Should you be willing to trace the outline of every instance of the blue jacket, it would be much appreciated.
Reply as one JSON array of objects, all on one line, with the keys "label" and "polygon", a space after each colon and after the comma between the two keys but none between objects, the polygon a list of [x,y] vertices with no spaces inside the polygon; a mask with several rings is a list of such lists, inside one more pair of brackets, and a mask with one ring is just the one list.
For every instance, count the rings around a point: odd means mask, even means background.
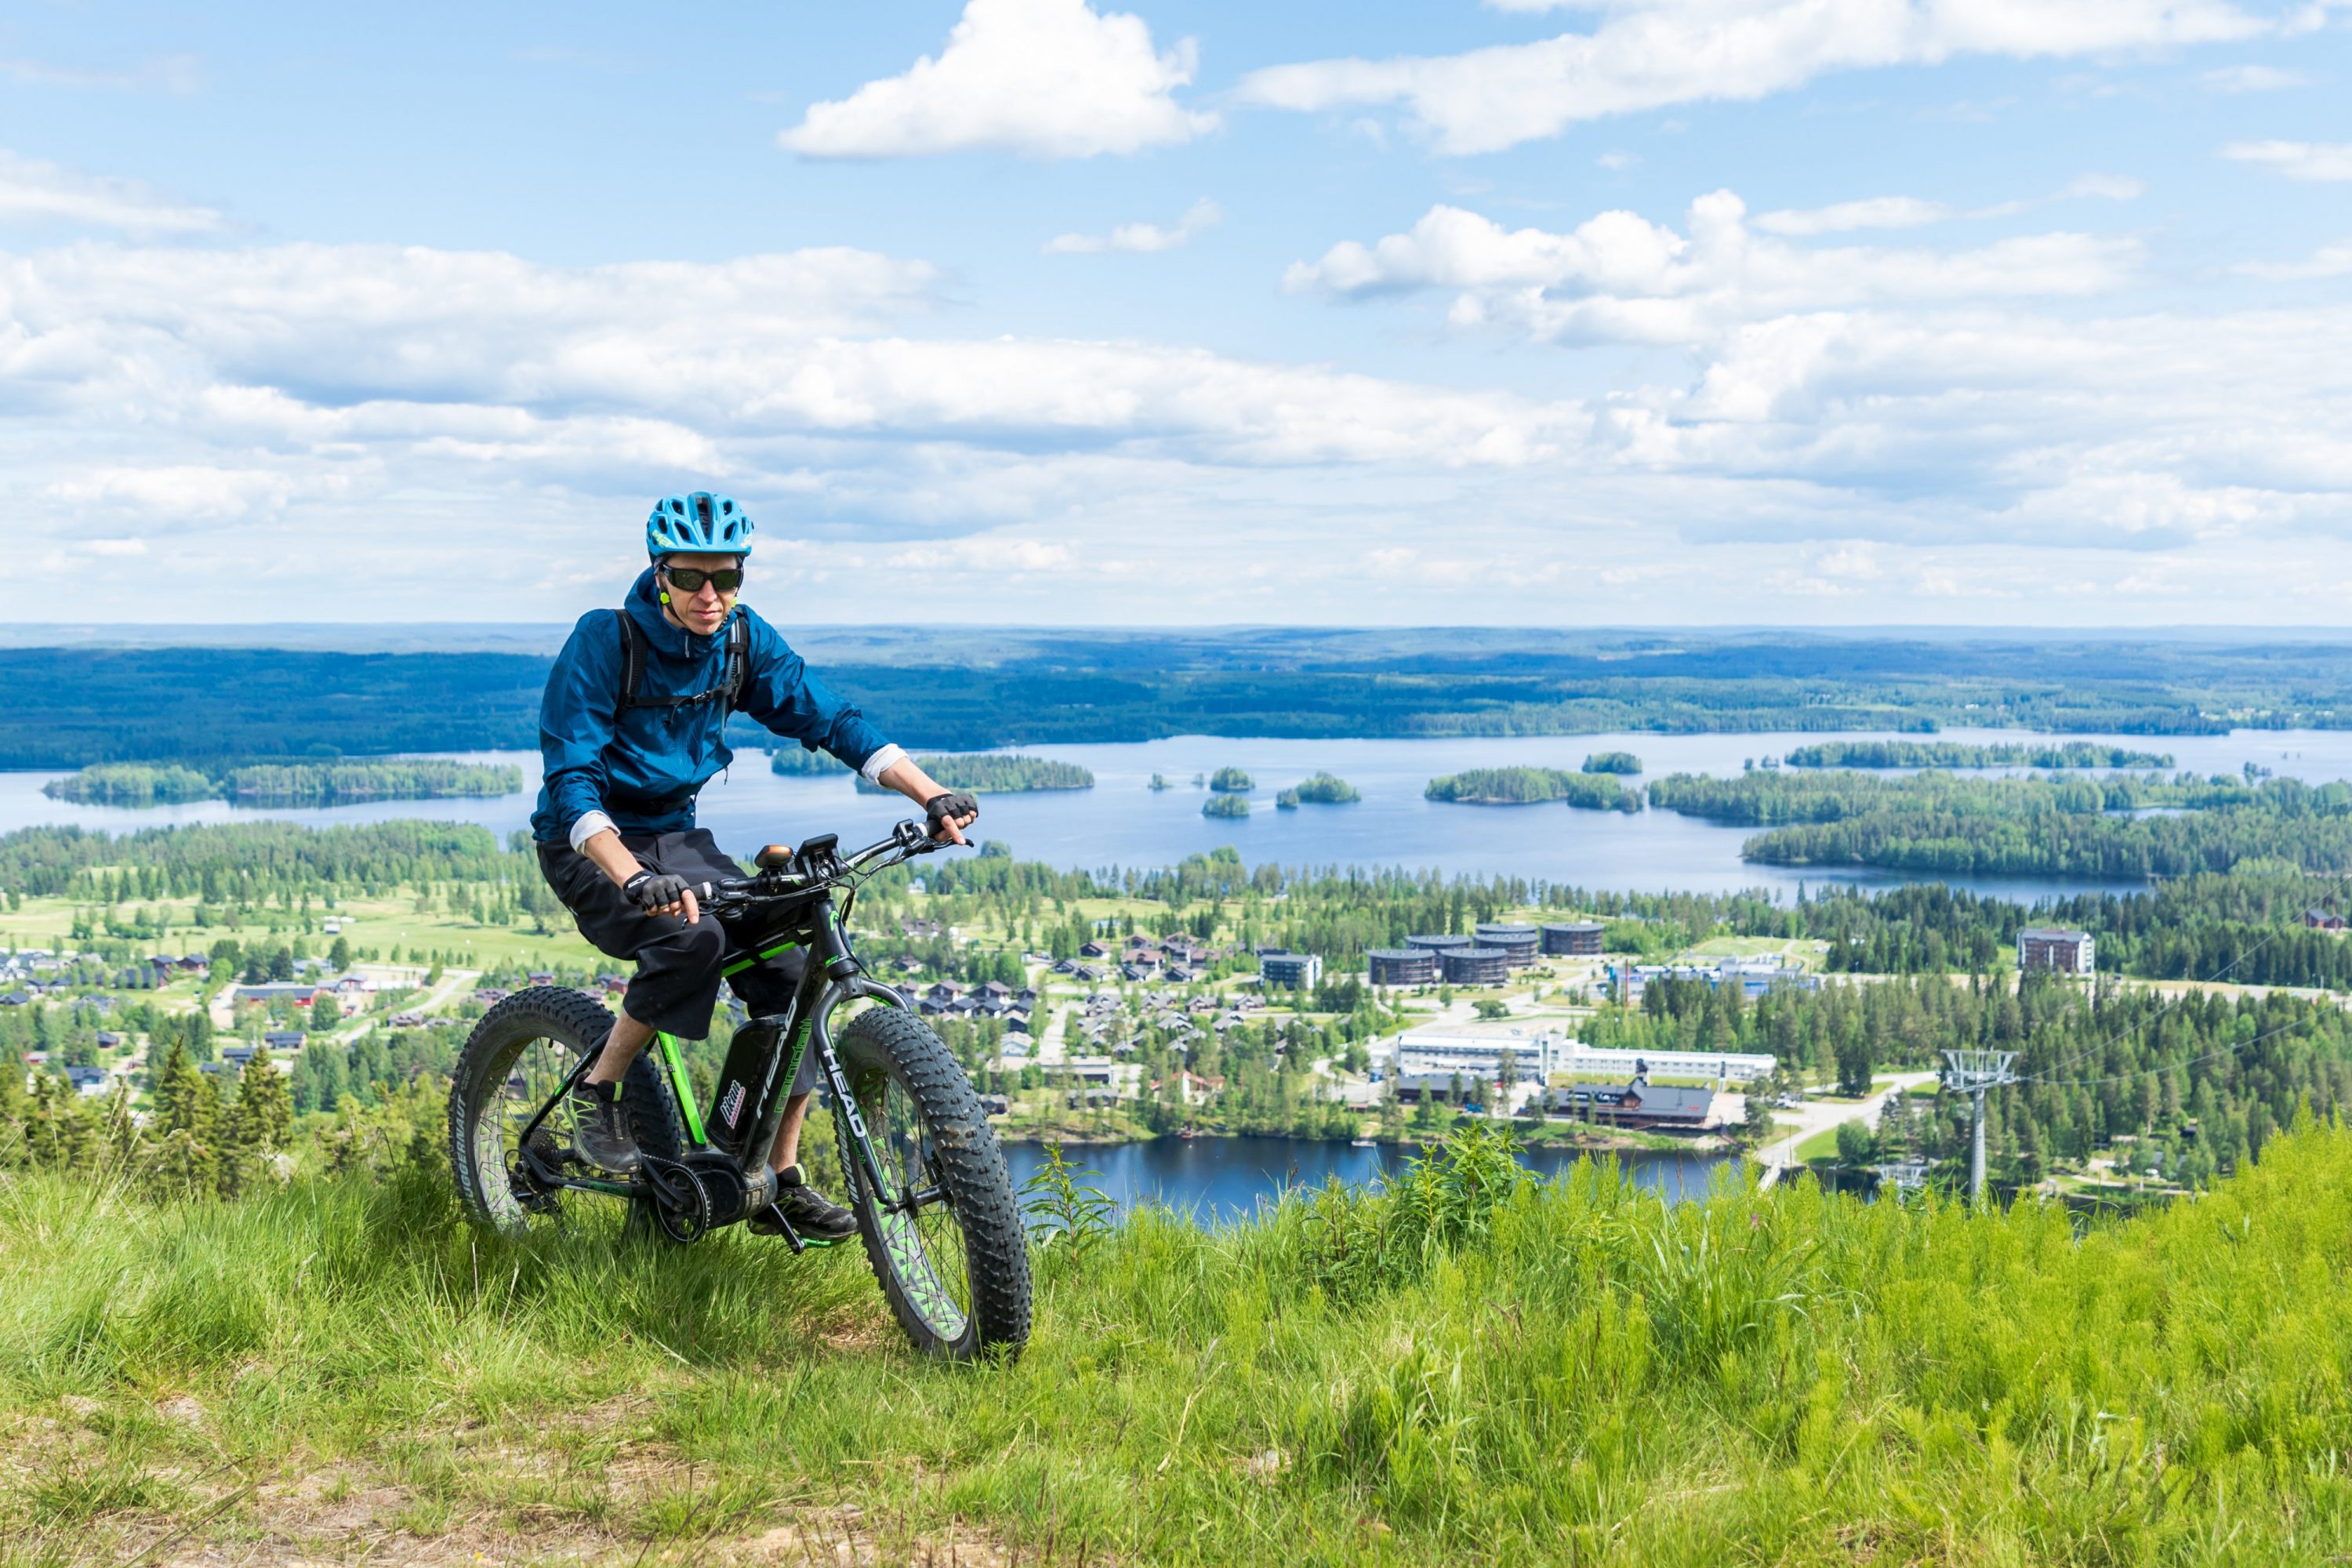
[{"label": "blue jacket", "polygon": [[[620,631],[610,610],[597,610],[581,617],[550,672],[539,721],[545,772],[531,829],[539,842],[565,842],[573,823],[600,809],[627,836],[691,828],[698,790],[732,761],[718,702],[678,708],[638,707],[619,712],[624,658]],[[856,707],[827,689],[771,626],[744,605],[731,611],[749,624],[748,670],[734,708],[780,736],[828,751],[855,769],[887,743]],[[648,647],[642,691],[647,697],[689,695],[712,689],[724,679],[726,626],[710,637],[690,634],[664,618],[650,568],[637,579],[623,608],[644,631]]]}]

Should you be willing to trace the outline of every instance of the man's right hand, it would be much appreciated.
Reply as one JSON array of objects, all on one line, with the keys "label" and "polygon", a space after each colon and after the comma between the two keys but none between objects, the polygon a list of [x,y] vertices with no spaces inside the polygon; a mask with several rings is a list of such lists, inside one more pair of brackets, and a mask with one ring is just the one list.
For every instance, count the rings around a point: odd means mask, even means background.
[{"label": "man's right hand", "polygon": [[661,874],[641,869],[623,884],[622,893],[647,915],[677,915],[690,925],[698,922],[698,902],[687,879],[674,874]]}]

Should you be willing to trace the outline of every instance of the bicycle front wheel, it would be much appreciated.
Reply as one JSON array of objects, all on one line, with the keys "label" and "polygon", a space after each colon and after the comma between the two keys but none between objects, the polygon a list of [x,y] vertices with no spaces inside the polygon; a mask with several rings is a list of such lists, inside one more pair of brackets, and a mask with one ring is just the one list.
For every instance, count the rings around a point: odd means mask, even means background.
[{"label": "bicycle front wheel", "polygon": [[927,1025],[898,1009],[877,1006],[851,1020],[835,1047],[887,1190],[874,1191],[859,1155],[848,1116],[835,1116],[844,1176],[867,1255],[892,1311],[914,1344],[925,1352],[960,1361],[1020,1353],[1030,1327],[1031,1286],[1025,1237],[1003,1153],[971,1085],[948,1048]]}]

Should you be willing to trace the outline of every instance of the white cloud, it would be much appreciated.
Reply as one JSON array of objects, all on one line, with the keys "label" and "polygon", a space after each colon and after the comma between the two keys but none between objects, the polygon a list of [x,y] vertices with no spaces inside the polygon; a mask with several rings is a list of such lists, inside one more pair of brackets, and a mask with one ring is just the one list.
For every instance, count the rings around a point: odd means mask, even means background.
[{"label": "white cloud", "polygon": [[145,59],[125,68],[97,70],[66,67],[24,58],[0,58],[0,73],[27,86],[125,91],[159,91],[174,95],[186,95],[201,90],[205,81],[202,62],[195,55],[178,54]]},{"label": "white cloud", "polygon": [[1501,323],[1541,340],[1686,343],[1707,340],[1735,323],[1777,313],[1884,302],[2096,295],[2130,277],[2139,250],[2133,239],[2062,233],[2016,237],[1966,250],[1797,247],[1750,233],[1740,198],[1726,190],[1693,202],[1684,235],[1625,211],[1603,212],[1566,235],[1532,228],[1508,231],[1481,215],[1446,205],[1433,207],[1407,233],[1334,246],[1318,262],[1296,264],[1285,274],[1286,287],[1359,296],[1433,288],[1461,289],[1450,317],[1460,327]]},{"label": "white cloud", "polygon": [[[88,246],[0,260],[0,397],[28,413],[104,430],[123,405],[137,405],[150,445],[273,452],[305,472],[325,472],[354,452],[446,468],[508,463],[515,476],[770,468],[776,444],[866,437],[1020,447],[1040,442],[1119,446],[1138,455],[1239,465],[1408,462],[1446,467],[1534,462],[1583,437],[1582,409],[1142,343],[1007,338],[948,340],[908,337],[896,328],[929,307],[931,268],[857,251],[807,251],[713,265],[652,263],[564,269],[490,254],[310,245],[189,253]],[[79,472],[57,481],[54,497],[221,516],[286,497],[226,462]]]},{"label": "white cloud", "polygon": [[2247,38],[2279,30],[2282,24],[2218,0],[2094,0],[2068,5],[2011,0],[1601,0],[1602,19],[1593,31],[1442,57],[1330,59],[1264,68],[1247,76],[1238,90],[1244,100],[1314,112],[1356,105],[1402,103],[1445,153],[1477,153],[1559,134],[1573,123],[1693,101],[1756,100],[1840,70],[1938,63],[1958,57],[2069,58]]},{"label": "white cloud", "polygon": [[1612,172],[1622,172],[1638,165],[1643,162],[1640,155],[1620,150],[1613,150],[1596,156],[1595,162],[1598,166]]},{"label": "white cloud", "polygon": [[2273,168],[2288,178],[2303,182],[2331,183],[2352,181],[2352,143],[2321,143],[2273,140],[2233,142],[2223,147],[2221,156],[2231,160],[2263,164]]},{"label": "white cloud", "polygon": [[2060,198],[2089,198],[2125,202],[2137,200],[2147,193],[2145,183],[2134,178],[2094,172],[2075,177],[2061,189],[2058,195]]},{"label": "white cloud", "polygon": [[[743,495],[774,542],[763,609],[816,616],[882,592],[909,619],[1423,622],[1447,616],[1683,620],[1837,615],[2048,618],[2061,585],[2119,616],[2309,614],[2352,569],[2352,409],[2334,395],[2352,349],[2352,307],[2116,315],[2083,285],[2129,272],[2134,253],[2065,234],[1947,250],[1794,242],[1754,232],[1737,197],[1718,193],[1670,226],[1608,213],[1553,234],[1444,208],[1311,283],[1356,294],[1441,288],[1513,331],[1564,345],[1554,365],[1603,364],[1584,401],[1433,385],[1149,342],[940,334],[937,274],[925,264],[850,250],[577,268],[422,247],[288,246],[211,249],[94,244],[0,258],[0,441],[26,537],[98,536],[115,556],[124,616],[159,619],[279,615],[293,591],[377,618],[485,613],[551,619],[631,571],[629,534],[647,495],[698,480]],[[456,601],[440,563],[487,528],[550,570]],[[16,564],[37,587],[72,572],[33,551]],[[234,565],[258,556],[297,563],[271,580]]]},{"label": "white cloud", "polygon": [[780,133],[780,143],[789,151],[821,158],[885,158],[992,148],[1052,158],[1124,153],[1189,141],[1215,128],[1215,114],[1184,109],[1171,94],[1192,81],[1197,51],[1189,38],[1166,53],[1156,52],[1146,22],[1129,13],[1097,14],[1086,0],[971,0],[940,56],[920,58],[904,75],[867,82],[846,100],[814,104],[801,124]]},{"label": "white cloud", "polygon": [[[179,465],[145,468],[112,467],[87,471],[47,486],[47,496],[85,516],[94,510],[115,510],[132,515],[174,520],[239,519],[256,510],[280,508],[295,492],[297,482],[284,472],[262,468],[231,468],[208,465]],[[117,540],[76,545],[109,554],[144,553],[143,542]]]},{"label": "white cloud", "polygon": [[0,149],[0,222],[58,222],[118,229],[140,236],[202,232],[221,227],[220,214],[204,207],[173,202],[135,181],[86,175]]},{"label": "white cloud", "polygon": [[[2015,199],[1966,209],[1944,202],[1898,195],[1852,200],[1810,209],[1782,209],[1760,214],[1754,226],[1769,233],[1796,237],[1872,229],[1905,229],[1962,220],[1983,220],[2017,216],[2040,204]],[[2092,172],[2070,181],[2048,200],[2091,198],[2116,201],[2137,200],[2146,190],[2138,180]]]},{"label": "white cloud", "polygon": [[2297,262],[2249,262],[2241,264],[2233,269],[2241,274],[2268,280],[2285,281],[2306,280],[2352,276],[2352,241],[2345,241],[2321,247],[2306,259]]},{"label": "white cloud", "polygon": [[1217,225],[1223,216],[1215,202],[1204,197],[1191,205],[1174,226],[1166,227],[1144,222],[1118,226],[1107,236],[1064,234],[1047,242],[1042,248],[1047,254],[1088,254],[1110,251],[1150,253],[1181,247],[1197,234]]},{"label": "white cloud", "polygon": [[2019,210],[2018,203],[1971,213],[1945,203],[1904,196],[1889,196],[1846,201],[1814,209],[1783,209],[1758,215],[1755,226],[1774,234],[1801,237],[1865,229],[1896,229],[1924,226],[1974,216],[1996,216]]},{"label": "white cloud", "polygon": [[2233,95],[2291,89],[2309,85],[2311,79],[2302,72],[2259,65],[2239,65],[2204,71],[2199,79],[2208,90]]}]

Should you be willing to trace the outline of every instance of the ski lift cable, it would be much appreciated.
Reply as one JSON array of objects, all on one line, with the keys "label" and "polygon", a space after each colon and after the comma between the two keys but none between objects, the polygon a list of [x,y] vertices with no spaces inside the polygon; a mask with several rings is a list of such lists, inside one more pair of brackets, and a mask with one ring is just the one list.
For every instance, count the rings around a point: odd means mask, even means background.
[{"label": "ski lift cable", "polygon": [[[2151,1016],[2125,1026],[2106,1040],[2086,1047],[2042,1070],[2019,1076],[2019,1082],[2059,1082],[2051,1077],[2094,1055],[2101,1055],[2124,1039],[2160,1023],[2163,1018],[2185,1003],[2192,993],[2205,985],[2222,983],[2233,972],[2273,942],[2287,928],[2283,925],[2274,925],[2259,939],[2212,974],[2189,983],[2179,994],[2168,1000]],[[2352,881],[2352,869],[2337,876],[2326,898],[2340,897]],[[2116,1079],[2083,1080],[2092,1082],[2116,1081],[2142,1075],[2137,1073],[2121,1075]]]},{"label": "ski lift cable", "polygon": [[2273,1030],[2264,1030],[2252,1039],[2242,1039],[2236,1044],[2190,1058],[2183,1063],[2165,1063],[2159,1068],[2140,1068],[2137,1072],[2116,1072],[2100,1079],[2056,1079],[2051,1082],[2051,1089],[2094,1089],[2101,1084],[2126,1084],[2133,1079],[2146,1079],[2162,1072],[2179,1072],[2185,1068],[2195,1068],[2201,1063],[2209,1063],[2219,1056],[2231,1056],[2281,1035],[2290,1035],[2310,1026],[2310,1018],[2299,1018],[2292,1023],[2283,1023]]}]

